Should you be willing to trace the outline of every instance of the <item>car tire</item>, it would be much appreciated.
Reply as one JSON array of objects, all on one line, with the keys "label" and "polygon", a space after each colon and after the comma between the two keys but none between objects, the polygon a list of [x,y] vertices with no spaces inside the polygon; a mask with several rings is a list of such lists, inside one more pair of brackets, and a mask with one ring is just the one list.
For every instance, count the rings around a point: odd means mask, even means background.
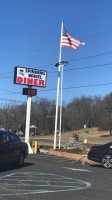
[{"label": "car tire", "polygon": [[18,162],[17,163],[20,168],[24,163],[24,153],[23,152],[19,155]]},{"label": "car tire", "polygon": [[112,168],[112,155],[104,155],[102,158],[101,162],[104,168],[108,168],[108,169]]}]

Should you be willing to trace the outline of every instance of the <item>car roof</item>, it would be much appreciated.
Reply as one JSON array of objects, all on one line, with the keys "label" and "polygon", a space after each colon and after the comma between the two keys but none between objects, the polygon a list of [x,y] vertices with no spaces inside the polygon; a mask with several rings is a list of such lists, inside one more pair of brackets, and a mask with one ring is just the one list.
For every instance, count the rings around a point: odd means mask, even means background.
[{"label": "car roof", "polygon": [[103,144],[100,146],[105,146],[112,145],[112,142],[107,143]]},{"label": "car roof", "polygon": [[10,131],[0,129],[0,133],[11,133],[16,134]]}]

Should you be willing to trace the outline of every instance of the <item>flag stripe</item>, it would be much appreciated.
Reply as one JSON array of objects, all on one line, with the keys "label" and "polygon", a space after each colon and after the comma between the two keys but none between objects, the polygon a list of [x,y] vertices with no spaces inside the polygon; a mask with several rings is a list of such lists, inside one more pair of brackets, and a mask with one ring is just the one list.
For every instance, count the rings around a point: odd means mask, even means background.
[{"label": "flag stripe", "polygon": [[74,39],[76,38],[71,37],[64,27],[63,25],[63,30],[61,44],[62,47],[67,47],[71,48],[75,50],[79,45],[83,45],[86,43],[79,42],[81,41]]},{"label": "flag stripe", "polygon": [[62,42],[62,47],[64,45],[71,46],[75,46],[77,48],[79,45],[73,43],[69,44],[69,42]]},{"label": "flag stripe", "polygon": [[77,49],[73,46],[67,46],[63,45],[62,47],[66,47],[71,48],[75,50]]},{"label": "flag stripe", "polygon": [[74,45],[77,47],[80,46],[76,43],[74,42],[70,42],[72,43],[70,44],[69,41],[65,40],[63,42],[62,40],[62,45],[65,44]]},{"label": "flag stripe", "polygon": [[75,50],[77,47],[76,47],[72,45],[63,44],[62,47],[67,47],[71,48]]}]

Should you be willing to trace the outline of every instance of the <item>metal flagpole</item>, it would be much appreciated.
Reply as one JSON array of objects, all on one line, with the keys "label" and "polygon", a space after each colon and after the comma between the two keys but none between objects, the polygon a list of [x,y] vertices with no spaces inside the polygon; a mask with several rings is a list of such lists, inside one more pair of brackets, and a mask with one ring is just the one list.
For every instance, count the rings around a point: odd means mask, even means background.
[{"label": "metal flagpole", "polygon": [[62,61],[61,64],[61,92],[60,105],[60,122],[59,135],[59,150],[61,146],[61,131],[62,117],[62,93],[63,79],[63,67],[67,65],[68,63],[68,61]]},{"label": "metal flagpole", "polygon": [[59,90],[60,76],[60,70],[61,56],[62,53],[61,48],[62,35],[63,31],[63,22],[62,20],[61,30],[61,34],[60,47],[59,61],[58,71],[58,75],[57,88],[57,94],[56,107],[55,123],[55,127],[54,140],[54,149],[56,149],[56,143],[57,129],[58,113],[58,108],[59,94]]},{"label": "metal flagpole", "polygon": [[62,92],[63,78],[63,63],[61,67],[62,68],[61,77],[61,93],[60,106],[60,123],[59,136],[59,148],[60,150],[61,142],[61,130],[62,116]]}]

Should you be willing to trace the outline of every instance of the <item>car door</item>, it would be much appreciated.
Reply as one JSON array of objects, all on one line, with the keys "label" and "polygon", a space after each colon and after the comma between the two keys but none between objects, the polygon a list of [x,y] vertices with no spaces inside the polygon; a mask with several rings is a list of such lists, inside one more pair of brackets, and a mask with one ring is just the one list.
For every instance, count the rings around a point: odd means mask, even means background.
[{"label": "car door", "polygon": [[9,150],[10,148],[9,152],[9,156],[12,161],[17,161],[21,151],[21,141],[17,135],[13,133],[9,132],[8,135],[9,133]]},{"label": "car door", "polygon": [[0,132],[0,164],[8,163],[10,161],[9,154],[9,144],[8,137],[8,133],[4,132]]}]

